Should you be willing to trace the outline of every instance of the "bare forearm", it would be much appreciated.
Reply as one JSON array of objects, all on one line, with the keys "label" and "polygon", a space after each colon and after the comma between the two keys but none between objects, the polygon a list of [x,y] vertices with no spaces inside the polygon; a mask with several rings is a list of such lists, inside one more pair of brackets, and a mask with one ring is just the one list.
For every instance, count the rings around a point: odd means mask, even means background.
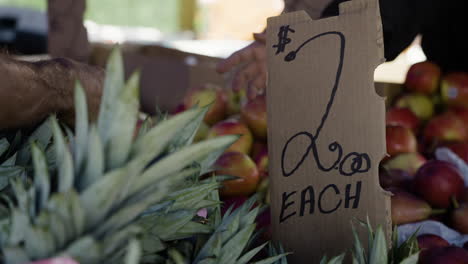
[{"label": "bare forearm", "polygon": [[81,64],[65,59],[56,59],[34,63],[17,61],[6,57],[0,57],[0,130],[31,126],[42,120],[52,113],[57,113],[66,123],[73,123],[73,90],[75,86],[75,81],[79,80],[85,88],[87,94],[90,113],[93,118],[96,115],[100,100],[104,75],[103,71],[87,65]]}]

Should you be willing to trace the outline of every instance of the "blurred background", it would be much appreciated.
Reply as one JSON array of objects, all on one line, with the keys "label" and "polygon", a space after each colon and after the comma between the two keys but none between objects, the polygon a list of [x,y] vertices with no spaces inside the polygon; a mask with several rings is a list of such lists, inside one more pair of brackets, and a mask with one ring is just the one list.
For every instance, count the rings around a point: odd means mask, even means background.
[{"label": "blurred background", "polygon": [[[233,52],[249,44],[252,39],[252,33],[262,31],[266,25],[266,18],[280,14],[283,8],[283,0],[87,0],[87,5],[84,21],[90,43],[133,43],[139,45],[157,45],[176,49],[186,52],[221,58],[226,57]],[[11,52],[27,55],[34,54],[43,54],[47,52],[47,0],[0,0],[0,44]],[[426,59],[417,42],[393,62],[382,65],[376,72],[376,80],[391,82],[401,82],[409,66],[414,63]],[[32,40],[35,45],[28,45]]]}]

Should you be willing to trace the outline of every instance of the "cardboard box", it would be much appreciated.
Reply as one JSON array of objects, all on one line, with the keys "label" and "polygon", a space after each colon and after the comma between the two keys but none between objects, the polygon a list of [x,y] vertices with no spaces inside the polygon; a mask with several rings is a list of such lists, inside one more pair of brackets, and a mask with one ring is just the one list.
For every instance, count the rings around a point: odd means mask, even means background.
[{"label": "cardboard box", "polygon": [[[215,68],[220,59],[181,51],[154,45],[125,44],[121,46],[124,58],[126,77],[136,70],[141,70],[141,81],[140,85],[142,110],[153,115],[156,111],[156,107],[164,111],[172,111],[177,105],[181,103],[184,96],[188,90],[209,83],[224,86],[225,80],[223,76],[216,73]],[[105,66],[108,57],[111,51],[113,46],[104,44],[93,44],[93,51],[91,57],[91,63],[100,66]]]},{"label": "cardboard box", "polygon": [[[385,100],[376,91],[374,83],[374,69],[383,62],[383,36],[377,0],[354,0],[340,4],[340,16],[313,21],[305,12],[296,12],[268,19],[267,39],[269,72],[267,100],[268,106],[268,143],[270,160],[272,227],[274,240],[281,242],[287,251],[294,252],[289,263],[319,263],[323,255],[334,256],[348,251],[353,245],[351,226],[353,219],[365,221],[368,216],[373,226],[382,225],[389,236],[391,231],[390,202],[389,195],[379,186],[378,171],[379,163],[386,153],[385,138]],[[367,236],[361,232],[361,239],[367,242]],[[381,94],[386,88],[379,87]]]}]

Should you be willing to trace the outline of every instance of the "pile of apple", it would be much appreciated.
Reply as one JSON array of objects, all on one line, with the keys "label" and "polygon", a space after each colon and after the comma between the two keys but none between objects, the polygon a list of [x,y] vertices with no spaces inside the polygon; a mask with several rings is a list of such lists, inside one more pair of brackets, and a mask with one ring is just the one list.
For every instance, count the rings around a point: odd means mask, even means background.
[{"label": "pile of apple", "polygon": [[[461,171],[453,164],[435,159],[435,151],[439,148],[448,148],[461,159],[468,163],[468,73],[457,72],[457,73],[442,74],[438,66],[430,62],[422,62],[413,65],[407,73],[404,92],[395,98],[387,112],[386,119],[386,136],[388,157],[381,162],[380,178],[381,186],[394,194],[391,199],[392,205],[392,222],[397,225],[422,221],[427,219],[439,221],[462,234],[468,234],[468,190],[465,186],[464,178]],[[427,240],[440,242],[441,238],[434,238],[434,236],[425,236],[421,240],[428,244]],[[432,242],[428,245],[422,247],[432,247]]]},{"label": "pile of apple", "polygon": [[[266,100],[265,95],[260,95],[247,101],[245,90],[235,92],[212,84],[208,84],[189,91],[186,95],[182,104],[177,107],[175,113],[188,109],[197,105],[202,107],[209,105],[209,109],[205,116],[202,124],[195,137],[195,141],[226,135],[240,135],[239,139],[225,151],[215,164],[217,176],[232,176],[236,179],[224,181],[220,193],[224,211],[231,206],[238,207],[252,195],[259,194],[259,203],[268,203],[268,162],[267,139],[267,123]],[[269,212],[267,211],[259,218],[261,228],[269,225]]]}]

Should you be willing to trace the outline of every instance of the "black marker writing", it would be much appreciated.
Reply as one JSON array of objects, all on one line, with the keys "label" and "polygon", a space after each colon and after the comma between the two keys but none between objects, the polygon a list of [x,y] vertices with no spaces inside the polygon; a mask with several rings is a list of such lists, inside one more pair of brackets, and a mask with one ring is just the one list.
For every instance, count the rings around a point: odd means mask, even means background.
[{"label": "black marker writing", "polygon": [[289,31],[290,32],[294,33],[296,31],[293,29],[291,29],[289,25],[284,25],[286,26],[281,26],[279,31],[278,34],[278,44],[272,45],[274,46],[272,47],[277,49],[276,54],[277,55],[280,53],[284,52],[286,45],[290,43],[292,39],[288,38]]},{"label": "black marker writing", "polygon": [[[343,148],[336,140],[328,145],[329,151],[337,153],[337,158],[331,166],[325,167],[321,162],[317,147],[317,143],[321,131],[325,124],[330,112],[338,89],[344,61],[345,44],[345,38],[342,32],[331,31],[329,32],[321,33],[307,40],[295,50],[290,52],[286,55],[284,60],[288,62],[294,61],[297,55],[303,47],[314,40],[325,36],[334,35],[339,37],[340,43],[340,54],[338,67],[336,73],[334,85],[324,114],[317,129],[314,134],[304,131],[297,133],[287,140],[282,152],[281,163],[282,172],[284,177],[289,177],[297,171],[311,152],[315,160],[317,167],[322,171],[328,172],[332,170],[338,170],[341,175],[347,176],[351,176],[357,173],[363,173],[369,171],[371,166],[371,162],[368,154],[364,153],[351,152],[343,157]],[[286,171],[285,166],[285,162],[287,159],[286,153],[290,143],[300,138],[304,138],[309,139],[310,143],[302,157],[292,170]]]}]

